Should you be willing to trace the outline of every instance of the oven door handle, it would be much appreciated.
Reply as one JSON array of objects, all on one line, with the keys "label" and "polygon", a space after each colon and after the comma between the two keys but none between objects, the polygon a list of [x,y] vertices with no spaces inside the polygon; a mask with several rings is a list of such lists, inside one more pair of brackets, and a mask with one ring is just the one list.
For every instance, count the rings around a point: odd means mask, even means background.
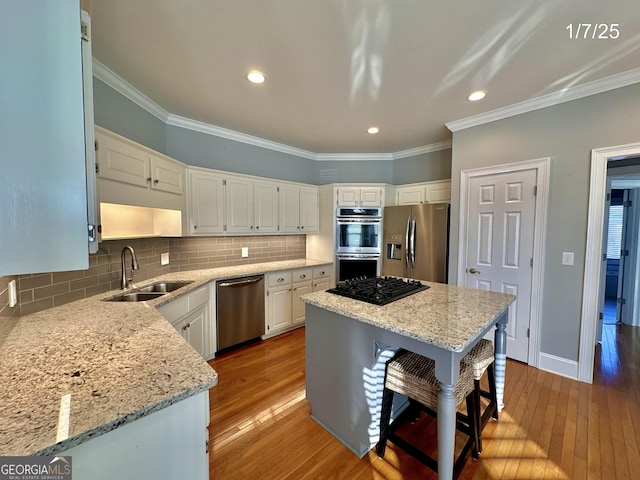
[{"label": "oven door handle", "polygon": [[336,254],[337,258],[353,258],[370,259],[374,258],[376,259],[380,257],[380,255],[376,254],[369,254],[371,255],[363,254]]},{"label": "oven door handle", "polygon": [[381,223],[380,219],[374,219],[370,218],[366,219],[352,218],[338,218],[337,221],[339,223],[347,223],[368,224],[377,225]]}]

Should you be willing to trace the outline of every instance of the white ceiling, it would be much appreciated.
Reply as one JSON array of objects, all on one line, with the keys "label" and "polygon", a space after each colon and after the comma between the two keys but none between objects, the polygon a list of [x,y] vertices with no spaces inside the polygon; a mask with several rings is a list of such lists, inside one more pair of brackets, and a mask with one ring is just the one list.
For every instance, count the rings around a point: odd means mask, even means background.
[{"label": "white ceiling", "polygon": [[[555,93],[560,101],[564,94],[626,71],[633,82],[640,81],[640,3],[630,0],[485,0],[481,1],[383,0],[91,0],[93,54],[97,60],[171,114],[316,153],[392,153],[451,140],[451,134],[444,124]],[[581,23],[618,24],[619,39],[570,39],[567,25]],[[260,87],[249,84],[243,76],[254,67],[265,72],[268,81]],[[476,88],[489,91],[485,100],[475,103],[466,102],[466,96]],[[371,124],[380,127],[380,133],[372,137],[366,131]]]}]

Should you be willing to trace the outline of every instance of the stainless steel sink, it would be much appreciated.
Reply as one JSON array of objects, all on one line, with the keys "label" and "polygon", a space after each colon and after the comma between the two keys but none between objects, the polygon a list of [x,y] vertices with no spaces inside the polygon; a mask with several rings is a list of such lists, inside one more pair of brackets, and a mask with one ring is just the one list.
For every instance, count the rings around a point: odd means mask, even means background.
[{"label": "stainless steel sink", "polygon": [[161,281],[163,282],[158,282],[136,289],[136,291],[141,292],[155,292],[168,293],[174,291],[187,285],[193,282],[190,281],[176,282],[169,282]]},{"label": "stainless steel sink", "polygon": [[113,297],[106,299],[107,301],[118,302],[138,302],[151,300],[159,297],[165,294],[167,292],[147,292],[137,291],[117,295]]},{"label": "stainless steel sink", "polygon": [[106,299],[106,301],[119,302],[138,302],[152,300],[190,284],[193,281],[169,282],[161,281],[123,293],[114,296]]}]

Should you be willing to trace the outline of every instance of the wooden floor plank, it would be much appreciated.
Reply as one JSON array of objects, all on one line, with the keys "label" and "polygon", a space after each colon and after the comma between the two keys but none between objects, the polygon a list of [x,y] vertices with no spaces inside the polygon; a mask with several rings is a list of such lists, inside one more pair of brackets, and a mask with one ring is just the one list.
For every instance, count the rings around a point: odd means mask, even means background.
[{"label": "wooden floor plank", "polygon": [[[490,421],[483,432],[484,449],[478,461],[468,460],[459,479],[520,479],[635,478],[640,473],[640,417],[635,413],[640,402],[640,328],[614,324],[605,326],[602,345],[597,346],[593,385],[585,384],[529,367],[518,362],[508,360],[505,393],[506,406],[498,422]],[[292,332],[225,353],[210,362],[219,374],[219,384],[211,391],[210,478],[218,480],[289,480],[312,479],[387,480],[437,479],[437,475],[390,443],[382,460],[372,451],[360,459],[311,419],[311,407],[305,398],[304,361],[304,327]],[[434,433],[436,424],[424,417],[417,426]],[[423,442],[427,448],[436,449],[432,435]]]}]

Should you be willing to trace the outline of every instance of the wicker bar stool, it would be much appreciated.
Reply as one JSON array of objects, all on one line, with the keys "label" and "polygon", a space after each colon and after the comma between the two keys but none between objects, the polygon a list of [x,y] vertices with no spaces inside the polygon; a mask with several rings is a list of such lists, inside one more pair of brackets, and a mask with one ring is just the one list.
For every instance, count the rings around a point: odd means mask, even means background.
[{"label": "wicker bar stool", "polygon": [[[472,369],[473,373],[475,390],[474,399],[476,414],[479,419],[477,436],[478,442],[477,446],[478,452],[482,452],[482,443],[481,432],[491,416],[498,421],[498,414],[496,392],[494,370],[494,348],[492,342],[482,338],[467,355],[466,354],[461,363],[469,365]],[[489,391],[481,390],[480,381],[486,371],[488,375]],[[480,396],[487,398],[489,401],[485,409],[481,412]]]},{"label": "wicker bar stool", "polygon": [[[391,440],[396,445],[433,470],[438,472],[438,464],[437,460],[419,449],[395,433],[396,429],[408,418],[413,421],[414,408],[418,408],[435,417],[437,416],[438,400],[440,385],[435,374],[435,363],[432,359],[407,351],[401,351],[387,362],[380,424],[380,439],[377,446],[378,457],[384,457],[387,440]],[[467,415],[463,417],[466,421],[457,421],[456,428],[469,437],[454,462],[454,477],[458,476],[471,451],[474,460],[479,457],[476,446],[478,427],[477,409],[473,399],[474,392],[473,371],[469,365],[461,363],[460,375],[453,391],[457,408],[466,399]],[[409,398],[410,406],[390,425],[390,421],[394,392],[404,395]]]}]

